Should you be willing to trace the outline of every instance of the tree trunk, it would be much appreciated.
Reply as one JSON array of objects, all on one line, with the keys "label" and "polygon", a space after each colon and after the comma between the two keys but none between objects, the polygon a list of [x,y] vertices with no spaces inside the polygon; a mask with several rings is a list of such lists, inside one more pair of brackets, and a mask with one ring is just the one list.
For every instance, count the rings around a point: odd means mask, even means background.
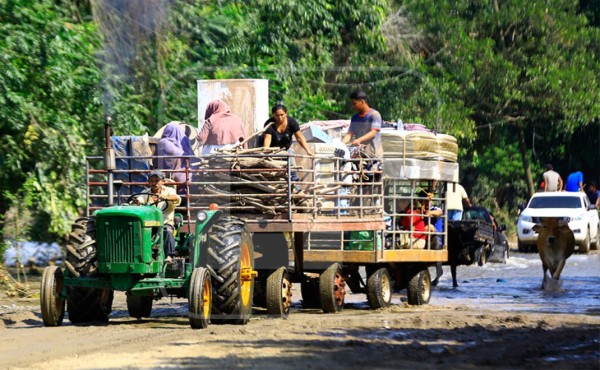
[{"label": "tree trunk", "polygon": [[534,196],[535,190],[530,167],[529,161],[527,155],[527,150],[525,142],[525,138],[521,126],[515,126],[517,133],[519,145],[519,149],[521,153],[525,178],[529,192],[530,196]]}]

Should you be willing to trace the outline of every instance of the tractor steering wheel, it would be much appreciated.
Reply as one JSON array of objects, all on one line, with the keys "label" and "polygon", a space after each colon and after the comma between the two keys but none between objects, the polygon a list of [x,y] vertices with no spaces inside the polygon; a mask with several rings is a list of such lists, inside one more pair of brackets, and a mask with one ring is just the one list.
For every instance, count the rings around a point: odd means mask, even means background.
[{"label": "tractor steering wheel", "polygon": [[[141,192],[143,193],[136,193],[132,194],[128,197],[126,202],[127,204],[142,205],[147,205],[154,206],[158,208],[162,211],[166,210],[168,206],[167,200],[159,195],[160,194]],[[141,197],[144,201],[140,203],[139,198]]]}]

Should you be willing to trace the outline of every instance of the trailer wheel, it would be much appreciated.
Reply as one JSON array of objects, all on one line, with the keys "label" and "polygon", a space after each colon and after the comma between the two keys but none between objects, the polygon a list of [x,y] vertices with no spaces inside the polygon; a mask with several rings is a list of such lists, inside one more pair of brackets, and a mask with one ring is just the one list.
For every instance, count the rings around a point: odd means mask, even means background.
[{"label": "trailer wheel", "polygon": [[191,278],[190,283],[188,304],[189,306],[189,318],[190,324],[193,329],[203,329],[207,327],[209,323],[212,303],[212,288],[210,275],[207,269],[200,267],[194,269]]},{"label": "trailer wheel", "polygon": [[91,277],[96,275],[98,266],[96,251],[96,229],[95,218],[79,218],[72,225],[72,230],[68,237],[65,265],[74,277]]},{"label": "trailer wheel", "polygon": [[139,296],[127,295],[126,299],[129,316],[138,319],[150,317],[152,309],[153,303],[153,296]]},{"label": "trailer wheel", "polygon": [[304,276],[304,280],[302,280],[301,284],[302,306],[305,308],[319,308],[321,307],[319,287],[319,279],[311,277]]},{"label": "trailer wheel", "polygon": [[431,278],[428,269],[424,269],[419,271],[409,280],[407,288],[407,293],[408,303],[411,305],[420,305],[427,304],[429,301],[431,293]]},{"label": "trailer wheel", "polygon": [[392,294],[392,284],[389,272],[387,268],[383,267],[378,269],[371,274],[370,275],[367,280],[367,297],[369,305],[371,309],[377,309],[390,306]]},{"label": "trailer wheel", "polygon": [[208,263],[207,268],[210,273],[212,281],[213,304],[212,308],[211,321],[215,323],[247,324],[251,316],[254,282],[257,273],[254,269],[254,251],[251,236],[247,230],[244,222],[237,218],[229,216],[221,218],[211,228],[209,232],[208,249]]},{"label": "trailer wheel", "polygon": [[268,314],[284,318],[288,317],[290,310],[292,298],[292,284],[289,279],[287,270],[285,267],[281,267],[269,275],[266,286],[266,306]]},{"label": "trailer wheel", "polygon": [[50,266],[45,269],[42,277],[40,295],[40,301],[42,317],[44,326],[58,326],[62,325],[65,309],[65,301],[59,295],[62,289],[63,277],[62,270],[56,266]]},{"label": "trailer wheel", "polygon": [[319,281],[319,293],[322,308],[325,313],[335,313],[341,311],[343,308],[346,290],[345,289],[346,284],[342,274],[342,269],[339,263],[334,263],[321,274]]},{"label": "trailer wheel", "polygon": [[77,287],[70,287],[68,291],[67,304],[67,310],[70,322],[74,324],[99,323],[108,323],[108,316],[112,309],[112,305],[114,294],[112,290],[108,289],[89,288]]}]

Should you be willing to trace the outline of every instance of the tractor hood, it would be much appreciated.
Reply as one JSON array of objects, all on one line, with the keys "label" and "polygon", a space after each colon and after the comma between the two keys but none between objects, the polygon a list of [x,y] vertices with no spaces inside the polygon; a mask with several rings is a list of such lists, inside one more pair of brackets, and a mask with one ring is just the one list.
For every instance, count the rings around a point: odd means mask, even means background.
[{"label": "tractor hood", "polygon": [[163,226],[163,218],[161,210],[153,206],[140,206],[123,205],[119,206],[115,206],[109,207],[99,210],[95,213],[95,217],[132,217],[137,218],[143,221],[143,227],[154,227]]}]

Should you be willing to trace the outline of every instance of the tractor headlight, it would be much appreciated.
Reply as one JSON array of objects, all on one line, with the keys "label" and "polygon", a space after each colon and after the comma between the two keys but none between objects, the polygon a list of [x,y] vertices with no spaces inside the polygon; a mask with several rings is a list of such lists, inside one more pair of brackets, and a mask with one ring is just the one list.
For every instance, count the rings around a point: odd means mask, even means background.
[{"label": "tractor headlight", "polygon": [[197,213],[197,220],[201,222],[203,222],[207,219],[208,215],[205,212],[201,211]]}]

